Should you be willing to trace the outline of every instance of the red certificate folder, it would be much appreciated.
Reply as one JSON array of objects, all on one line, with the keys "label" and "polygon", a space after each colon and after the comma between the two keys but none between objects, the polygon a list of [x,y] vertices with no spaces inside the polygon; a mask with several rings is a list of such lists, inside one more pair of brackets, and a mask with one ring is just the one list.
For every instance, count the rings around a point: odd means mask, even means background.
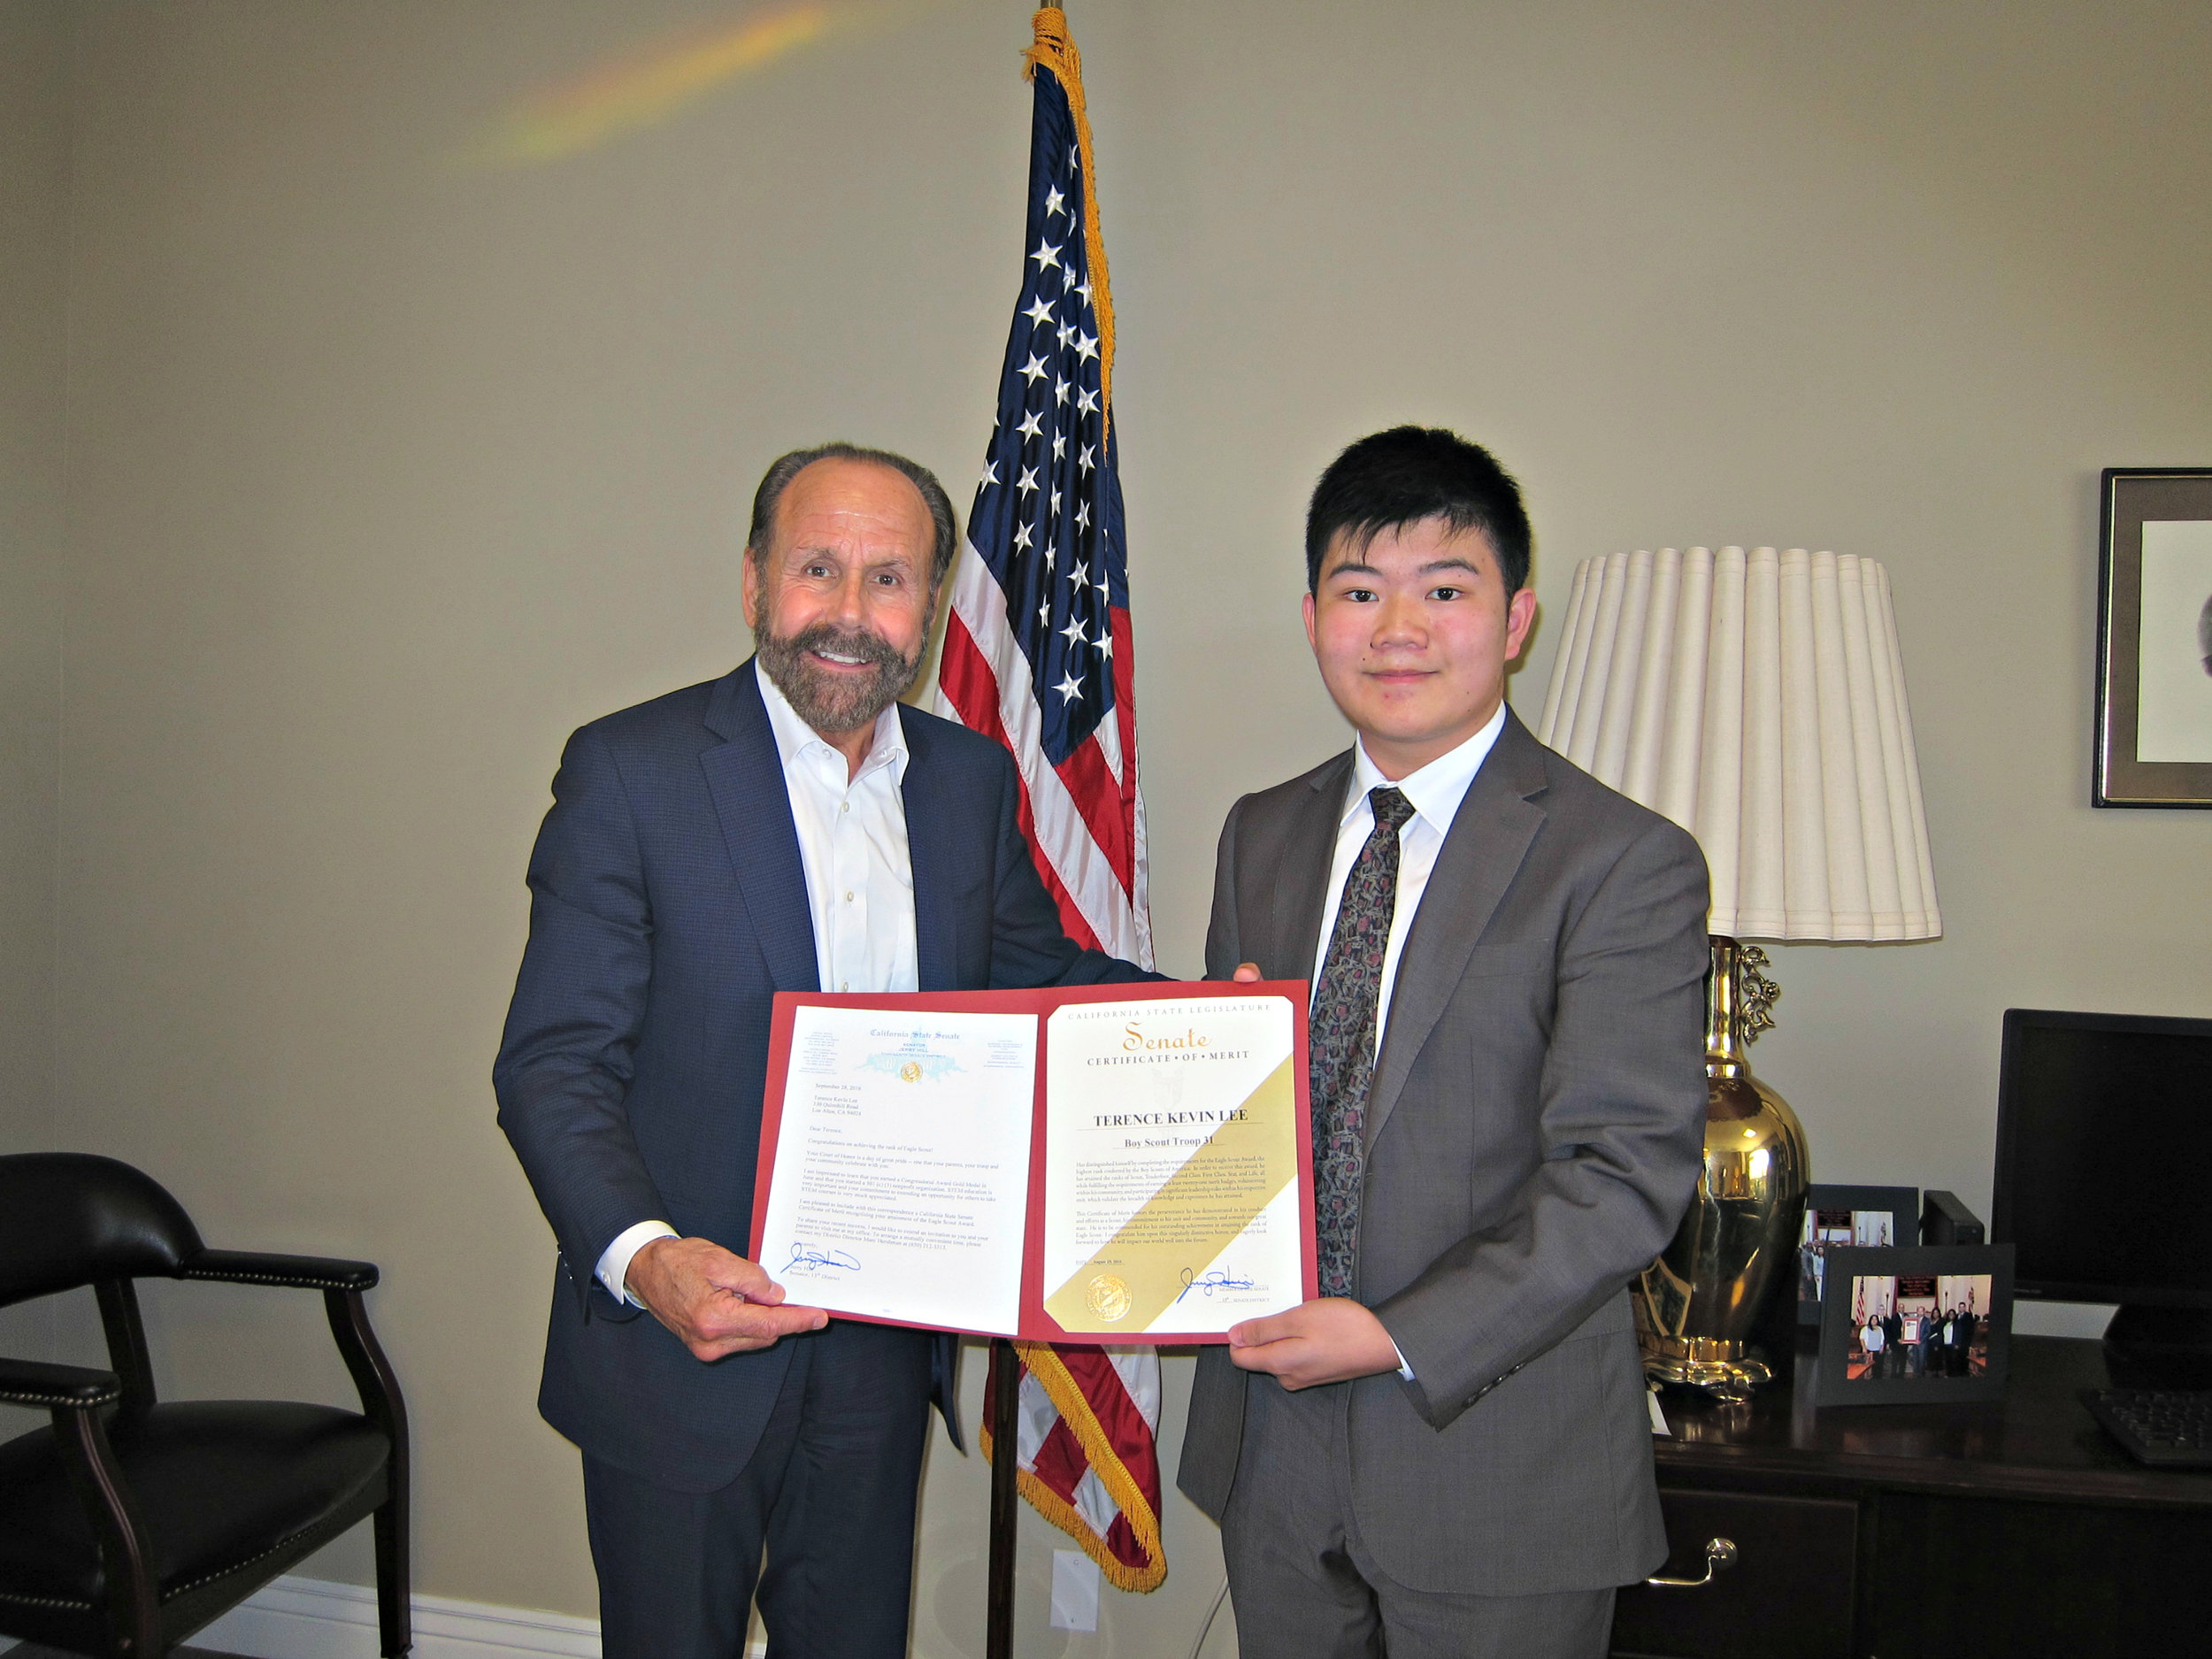
[{"label": "red certificate folder", "polygon": [[[1307,986],[1303,981],[1234,982],[1150,982],[1022,991],[888,995],[780,993],[775,997],[750,1243],[754,1259],[762,1259],[792,1072],[795,1027],[803,1009],[880,1010],[903,1017],[929,1012],[1027,1015],[1037,1020],[1018,1317],[1011,1328],[979,1333],[1036,1340],[1179,1344],[1226,1342],[1225,1330],[1176,1328],[1181,1309],[1204,1306],[1215,1320],[1278,1312],[1317,1294],[1307,1048]],[[1173,1038],[1153,1039],[1141,1016],[1129,1021],[1128,1058],[1087,1060],[1085,1065],[1130,1064],[1132,1112],[1111,1114],[1112,1131],[1140,1145],[1151,1131],[1191,1144],[1191,1118],[1231,1118],[1200,1125],[1203,1143],[1078,1271],[1057,1285],[1046,1283],[1048,1171],[1054,1123],[1048,1094],[1052,1014],[1071,1005],[1279,999],[1288,1006],[1291,1053],[1244,1105],[1231,1100],[1183,1113],[1141,1110],[1153,1101],[1133,1080],[1152,1059],[1180,1061]],[[1264,1159],[1277,1217],[1283,1219],[1281,1185],[1291,1180],[1297,1233],[1296,1285],[1271,1282],[1256,1293],[1233,1271],[1210,1268],[1255,1184],[1252,1158],[1238,1156],[1239,1137],[1251,1132],[1237,1118],[1248,1115],[1278,1124],[1286,1071],[1294,1174]],[[912,1317],[837,1310],[837,1317],[929,1329],[975,1329]],[[807,1286],[787,1279],[775,1261],[762,1261],[793,1303],[810,1305]],[[1106,1072],[1084,1085],[1087,1102],[1124,1084],[1121,1073]],[[1094,1111],[1066,1133],[1100,1129],[1110,1118]],[[1273,1295],[1270,1305],[1237,1308],[1240,1294]],[[1280,1127],[1268,1127],[1269,1145],[1281,1146]],[[1148,1177],[1144,1164],[1132,1172],[1140,1187]]]}]

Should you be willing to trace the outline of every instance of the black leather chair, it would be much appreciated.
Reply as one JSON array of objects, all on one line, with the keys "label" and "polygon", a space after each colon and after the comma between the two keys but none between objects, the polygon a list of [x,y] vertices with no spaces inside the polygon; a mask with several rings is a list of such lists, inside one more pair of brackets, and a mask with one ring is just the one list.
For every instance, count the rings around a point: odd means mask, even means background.
[{"label": "black leather chair", "polygon": [[[70,1153],[0,1156],[0,1306],[89,1285],[98,1300],[112,1369],[102,1371],[0,1357],[0,1402],[50,1409],[53,1423],[0,1446],[0,1633],[107,1658],[153,1659],[362,1518],[373,1516],[383,1655],[410,1650],[407,1439],[403,1398],[366,1317],[362,1294],[379,1281],[371,1263],[208,1249],[177,1201],[144,1173],[112,1159]],[[362,1412],[294,1402],[220,1401],[157,1403],[133,1280],[149,1276],[320,1290],[336,1342],[360,1394]]]}]

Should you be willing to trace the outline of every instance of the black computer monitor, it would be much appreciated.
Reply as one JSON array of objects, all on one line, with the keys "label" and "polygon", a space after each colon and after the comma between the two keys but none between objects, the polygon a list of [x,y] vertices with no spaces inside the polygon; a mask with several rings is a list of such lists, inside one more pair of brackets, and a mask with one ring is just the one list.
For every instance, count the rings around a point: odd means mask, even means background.
[{"label": "black computer monitor", "polygon": [[2119,1304],[2106,1340],[2114,1348],[2212,1348],[2212,1020],[2012,1009],[2004,1017],[1991,1239],[2016,1248],[2016,1296]]}]

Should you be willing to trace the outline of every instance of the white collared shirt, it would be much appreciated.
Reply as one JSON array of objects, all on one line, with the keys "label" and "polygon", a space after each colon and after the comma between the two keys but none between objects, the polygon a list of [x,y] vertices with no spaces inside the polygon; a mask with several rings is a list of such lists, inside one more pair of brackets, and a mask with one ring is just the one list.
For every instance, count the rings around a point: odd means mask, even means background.
[{"label": "white collared shirt", "polygon": [[910,858],[901,788],[910,758],[896,704],[879,714],[867,756],[853,773],[844,756],[802,720],[764,671],[757,681],[780,757],[806,878],[821,990],[827,992],[915,992],[919,987]]},{"label": "white collared shirt", "polygon": [[[1458,746],[1393,785],[1368,757],[1363,739],[1356,744],[1354,770],[1340,824],[1314,960],[1311,995],[1317,995],[1330,940],[1348,876],[1376,822],[1368,792],[1379,787],[1396,787],[1414,807],[1415,815],[1401,826],[1398,881],[1378,996],[1375,1056],[1379,1058],[1402,950],[1448,830],[1466,793],[1503,728],[1505,708],[1503,703],[1481,730]],[[1409,1382],[1417,1379],[1402,1350],[1397,1351],[1399,1376]]]},{"label": "white collared shirt", "polygon": [[[879,714],[867,755],[855,772],[843,755],[803,722],[764,668],[756,676],[781,764],[802,858],[821,990],[842,992],[915,992],[918,987],[918,940],[910,856],[901,790],[910,756],[896,704]],[[618,1235],[603,1254],[595,1272],[611,1295],[625,1300],[627,1268],[637,1249],[654,1238],[679,1236],[667,1222],[657,1219],[639,1222]]]},{"label": "white collared shirt", "polygon": [[1344,887],[1375,822],[1368,792],[1380,787],[1398,787],[1414,808],[1414,815],[1401,829],[1398,884],[1378,995],[1375,1053],[1379,1054],[1402,949],[1449,827],[1471,785],[1502,730],[1506,710],[1503,704],[1480,731],[1451,750],[1394,783],[1384,777],[1359,741],[1337,838],[1314,958],[1313,994],[1317,995]]}]

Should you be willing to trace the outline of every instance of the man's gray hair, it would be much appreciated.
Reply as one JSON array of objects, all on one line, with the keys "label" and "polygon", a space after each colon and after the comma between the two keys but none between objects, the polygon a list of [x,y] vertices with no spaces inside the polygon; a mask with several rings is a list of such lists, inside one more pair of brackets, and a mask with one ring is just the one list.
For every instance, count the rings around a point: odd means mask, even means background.
[{"label": "man's gray hair", "polygon": [[952,503],[936,476],[927,467],[895,453],[841,442],[833,442],[784,454],[769,466],[755,495],[746,543],[748,553],[757,557],[765,552],[772,537],[778,503],[793,479],[809,465],[825,459],[840,459],[878,465],[895,471],[911,481],[924,498],[933,523],[934,538],[930,576],[932,592],[939,588],[957,551],[959,527]]}]

